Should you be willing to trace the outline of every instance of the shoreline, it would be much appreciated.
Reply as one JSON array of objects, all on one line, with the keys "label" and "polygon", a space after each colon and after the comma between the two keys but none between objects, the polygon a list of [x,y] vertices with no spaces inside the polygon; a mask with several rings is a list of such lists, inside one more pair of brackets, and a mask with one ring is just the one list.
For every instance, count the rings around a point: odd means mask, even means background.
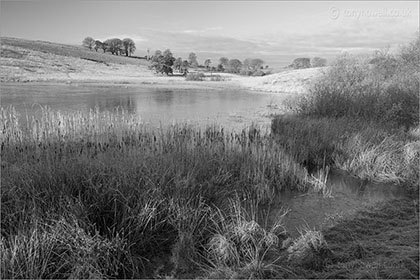
[{"label": "shoreline", "polygon": [[[156,74],[145,65],[106,63],[100,63],[81,58],[58,55],[9,45],[1,45],[2,53],[0,57],[0,83],[54,83],[77,84],[95,84],[118,85],[123,84],[129,86],[150,86],[162,88],[187,89],[215,89],[219,90],[228,89],[241,89],[254,92],[284,94],[298,94],[305,93],[308,87],[322,72],[322,68],[313,68],[294,70],[286,70],[281,72],[260,77],[240,76],[235,74],[215,72],[211,74],[205,73],[207,79],[210,79],[210,75],[222,77],[223,81],[186,81],[184,76],[162,76]],[[110,55],[109,59],[114,58]]]}]

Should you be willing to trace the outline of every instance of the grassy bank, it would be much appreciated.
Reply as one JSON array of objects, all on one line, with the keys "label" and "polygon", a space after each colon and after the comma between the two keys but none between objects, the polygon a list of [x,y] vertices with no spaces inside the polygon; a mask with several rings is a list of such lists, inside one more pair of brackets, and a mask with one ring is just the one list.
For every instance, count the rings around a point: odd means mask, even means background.
[{"label": "grassy bank", "polygon": [[398,55],[381,54],[371,57],[359,57],[345,56],[340,58],[311,88],[308,94],[302,96],[290,103],[291,111],[289,115],[276,117],[272,122],[273,136],[279,145],[289,152],[295,161],[311,170],[319,170],[340,169],[360,178],[362,182],[393,183],[405,188],[412,199],[395,200],[377,205],[368,210],[359,212],[347,219],[338,221],[334,226],[323,230],[322,234],[309,229],[303,232],[301,237],[289,248],[289,263],[282,263],[288,270],[281,276],[287,278],[392,278],[396,279],[419,278],[418,204],[420,149],[419,105],[420,49],[420,39],[401,49]]},{"label": "grassy bank", "polygon": [[342,220],[335,225],[323,232],[323,241],[330,250],[328,254],[321,254],[322,257],[308,258],[302,260],[299,265],[293,264],[287,267],[289,271],[282,276],[286,278],[327,279],[419,279],[419,215],[418,200],[401,199],[382,203],[368,209],[359,212],[350,218]]},{"label": "grassy bank", "polygon": [[403,48],[398,55],[379,54],[369,57],[359,57],[345,56],[338,58],[336,62],[311,88],[308,94],[301,96],[291,104],[292,114],[275,118],[272,123],[272,130],[281,146],[294,156],[297,162],[306,166],[310,169],[319,169],[327,166],[344,170],[364,180],[388,183],[397,183],[418,189],[419,179],[418,169],[420,156],[420,131],[419,122],[420,60],[418,56],[420,49],[420,39],[417,40]]}]

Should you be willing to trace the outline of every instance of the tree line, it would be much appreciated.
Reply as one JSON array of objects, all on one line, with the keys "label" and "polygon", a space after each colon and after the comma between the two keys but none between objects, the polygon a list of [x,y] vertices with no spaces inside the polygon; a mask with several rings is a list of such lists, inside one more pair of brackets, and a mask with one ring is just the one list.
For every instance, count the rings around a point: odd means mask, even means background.
[{"label": "tree line", "polygon": [[252,59],[248,58],[243,61],[236,59],[229,59],[225,57],[221,57],[217,66],[211,66],[212,62],[209,58],[204,61],[204,65],[200,65],[197,59],[197,55],[193,52],[188,55],[188,59],[184,59],[181,57],[175,58],[170,50],[168,49],[163,52],[159,50],[155,51],[154,55],[150,57],[151,63],[151,68],[156,70],[157,73],[168,74],[173,74],[174,69],[175,70],[183,74],[188,73],[188,68],[203,68],[208,71],[217,72],[223,72],[244,75],[262,76],[268,73],[268,65],[263,66],[265,64],[263,60],[258,58]]},{"label": "tree line", "polygon": [[[151,61],[151,68],[156,70],[157,73],[170,74],[175,70],[183,74],[187,73],[189,68],[204,68],[209,71],[218,72],[223,72],[243,75],[248,76],[263,76],[270,73],[268,67],[262,59],[256,58],[248,58],[242,61],[238,59],[229,59],[226,57],[221,57],[216,66],[211,66],[212,62],[210,59],[206,59],[203,65],[199,65],[196,54],[192,52],[189,54],[188,59],[184,60],[181,57],[175,58],[170,50],[168,48],[163,52],[157,49],[152,57],[147,54],[147,59]],[[108,39],[103,42],[96,40],[91,37],[86,37],[81,44],[93,51],[103,50],[104,53],[109,52],[114,55],[122,55],[131,56],[136,49],[134,41],[129,38],[122,39],[116,38]],[[318,57],[311,58],[296,58],[288,68],[301,69],[315,67],[323,67],[327,63],[326,59]]]},{"label": "tree line", "polygon": [[327,62],[327,60],[323,58],[319,57],[315,57],[311,59],[309,58],[296,58],[291,65],[288,66],[288,68],[301,69],[317,67],[321,67],[326,66]]},{"label": "tree line", "polygon": [[82,43],[83,46],[88,48],[97,52],[99,50],[103,50],[104,53],[109,52],[114,55],[122,55],[131,56],[136,49],[135,43],[132,39],[128,38],[121,39],[117,38],[108,39],[103,42],[96,40],[91,37],[86,37]]}]

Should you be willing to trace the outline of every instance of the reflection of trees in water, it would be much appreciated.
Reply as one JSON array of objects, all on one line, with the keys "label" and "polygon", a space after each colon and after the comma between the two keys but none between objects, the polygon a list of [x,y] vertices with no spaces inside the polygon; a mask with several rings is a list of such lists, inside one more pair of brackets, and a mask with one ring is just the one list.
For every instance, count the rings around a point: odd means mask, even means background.
[{"label": "reflection of trees in water", "polygon": [[174,101],[174,94],[173,90],[163,89],[156,89],[154,93],[152,94],[153,98],[154,101],[159,105],[172,105]]},{"label": "reflection of trees in water", "polygon": [[132,96],[118,96],[114,98],[96,98],[89,100],[89,108],[93,108],[98,107],[100,111],[113,111],[118,108],[118,109],[122,109],[127,112],[130,113],[136,113],[137,110],[136,105]]}]

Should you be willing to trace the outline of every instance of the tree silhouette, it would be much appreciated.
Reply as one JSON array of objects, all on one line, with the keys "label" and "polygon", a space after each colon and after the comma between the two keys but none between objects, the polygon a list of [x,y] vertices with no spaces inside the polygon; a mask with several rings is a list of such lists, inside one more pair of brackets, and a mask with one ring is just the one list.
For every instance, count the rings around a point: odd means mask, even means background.
[{"label": "tree silhouette", "polygon": [[205,67],[208,69],[210,67],[211,61],[210,59],[206,59],[204,63]]},{"label": "tree silhouette", "polygon": [[103,44],[101,41],[97,40],[96,39],[94,48],[97,53],[98,49],[102,48]]},{"label": "tree silhouette", "polygon": [[121,40],[117,38],[112,38],[114,39],[109,39],[104,42],[107,46],[107,50],[108,50],[113,54],[117,55],[121,53],[123,46],[123,44]]},{"label": "tree silhouette", "polygon": [[134,52],[136,49],[135,44],[133,40],[129,38],[126,38],[122,40],[122,42],[125,52],[126,56],[131,56]]},{"label": "tree silhouette", "polygon": [[87,37],[83,40],[82,45],[85,47],[89,48],[91,51],[92,49],[95,45],[95,40],[91,37]]},{"label": "tree silhouette", "polygon": [[198,66],[197,57],[195,53],[190,53],[188,59],[188,61],[191,67],[196,67]]}]

